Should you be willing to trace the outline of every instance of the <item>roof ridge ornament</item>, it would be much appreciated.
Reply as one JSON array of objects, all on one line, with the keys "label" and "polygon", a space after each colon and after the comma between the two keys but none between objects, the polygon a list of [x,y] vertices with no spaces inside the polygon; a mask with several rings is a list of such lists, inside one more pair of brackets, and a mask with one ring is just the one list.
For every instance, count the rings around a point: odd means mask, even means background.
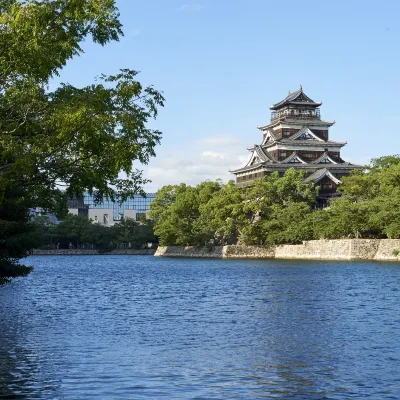
[{"label": "roof ridge ornament", "polygon": [[300,88],[293,92],[289,92],[285,99],[269,107],[272,110],[277,110],[284,107],[285,106],[291,104],[298,105],[301,103],[306,103],[308,107],[309,106],[315,108],[319,107],[322,103],[323,102],[316,102],[310,98],[304,93],[302,85],[300,85]]}]

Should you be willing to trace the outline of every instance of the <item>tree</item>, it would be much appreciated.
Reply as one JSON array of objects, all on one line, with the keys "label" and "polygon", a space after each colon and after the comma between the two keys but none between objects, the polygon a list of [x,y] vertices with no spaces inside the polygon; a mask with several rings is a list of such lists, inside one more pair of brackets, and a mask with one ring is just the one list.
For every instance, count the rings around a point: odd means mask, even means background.
[{"label": "tree", "polygon": [[[137,160],[145,165],[154,154],[154,147],[161,139],[161,132],[147,128],[148,119],[155,118],[164,101],[163,95],[152,87],[144,87],[136,80],[137,72],[129,69],[123,69],[111,76],[100,75],[94,83],[80,89],[68,84],[62,84],[51,93],[46,89],[50,79],[73,57],[82,53],[81,42],[88,38],[101,45],[117,39],[122,33],[118,11],[113,0],[81,0],[77,1],[51,0],[34,1],[0,0],[0,41],[2,45],[0,56],[0,205],[4,204],[12,188],[23,193],[25,207],[42,207],[47,210],[54,210],[61,197],[72,195],[81,196],[84,191],[94,194],[97,199],[108,197],[115,200],[117,191],[123,201],[128,196],[141,191],[144,180],[140,171],[133,168],[133,161]],[[1,268],[8,271],[16,266],[16,260],[26,255],[31,246],[22,244],[17,257],[11,258],[7,252],[7,242],[3,242],[2,256],[3,262]],[[4,217],[18,222],[25,213],[18,215]],[[65,186],[65,193],[61,193],[58,188],[61,184]]]},{"label": "tree", "polygon": [[47,215],[40,215],[42,216],[37,216],[29,223],[34,225],[35,229],[33,234],[37,235],[37,238],[40,243],[41,248],[53,249],[55,245],[54,238],[55,240],[53,232],[54,225]]},{"label": "tree", "polygon": [[243,205],[244,207],[242,192],[240,188],[231,180],[226,184],[221,186],[221,189],[215,192],[208,202],[201,204],[199,208],[200,212],[200,217],[197,222],[198,230],[202,233],[203,237],[213,239],[216,244],[232,244],[236,243],[241,232],[245,225],[248,224],[248,216],[244,214]]},{"label": "tree", "polygon": [[21,257],[25,256],[27,247],[34,247],[41,243],[35,232],[35,226],[29,223],[29,208],[27,208],[24,192],[21,188],[16,188],[5,191],[0,207],[0,285],[9,282],[10,278],[27,275],[32,269],[25,266],[19,265],[18,261]]},{"label": "tree", "polygon": [[149,242],[156,242],[156,237],[154,236],[152,222],[148,220],[140,222],[137,222],[130,218],[123,218],[119,223],[114,225],[111,229],[116,244],[120,247],[138,249],[142,248]]},{"label": "tree", "polygon": [[115,248],[117,243],[116,234],[112,227],[108,227],[95,223],[84,216],[80,215],[73,215],[69,214],[64,220],[57,225],[53,226],[51,231],[53,235],[53,240],[58,242],[61,248],[68,248],[71,243],[76,248],[94,248],[102,250],[111,250]]},{"label": "tree", "polygon": [[155,228],[161,244],[202,245],[212,239],[217,244],[273,245],[287,243],[298,243],[305,240],[351,238],[400,238],[400,156],[388,156],[373,160],[364,170],[356,170],[350,177],[343,177],[343,183],[340,187],[342,194],[340,198],[331,201],[328,209],[314,210],[318,190],[310,183],[305,183],[303,173],[290,168],[281,178],[276,172],[260,180],[254,180],[251,185],[240,188],[232,181],[227,184],[205,182],[195,187],[183,185],[163,187],[157,194],[156,200],[151,204],[151,213],[155,221]]},{"label": "tree", "polygon": [[398,222],[400,217],[400,157],[394,155],[371,160],[370,164],[366,166],[364,170],[358,170],[348,177],[343,177],[343,183],[341,187],[342,197],[331,202],[331,207],[324,214],[325,224],[316,224],[318,231],[315,235],[330,238],[353,237],[357,238],[366,237],[383,237],[396,238],[400,237],[400,227]]},{"label": "tree", "polygon": [[95,225],[84,216],[68,214],[68,216],[59,224],[54,226],[52,232],[55,236],[55,238],[60,244],[62,248],[68,248],[70,242],[76,248],[80,248],[82,244],[87,243],[93,244],[94,242],[92,231],[92,226]]},{"label": "tree", "polygon": [[201,204],[205,204],[213,197],[214,193],[220,190],[220,183],[207,181],[200,184],[195,187],[188,186],[184,184],[172,186],[165,186],[157,192],[156,197],[151,204],[150,209],[150,218],[154,220],[154,232],[159,238],[161,245],[169,245],[173,244],[186,245],[202,245],[210,236],[202,230],[201,226],[198,222],[200,215],[200,208]]},{"label": "tree", "polygon": [[[299,225],[302,221],[312,210],[317,194],[311,183],[304,183],[304,177],[302,171],[297,171],[292,168],[285,172],[284,177],[279,177],[278,173],[274,173],[270,175],[263,180],[258,180],[244,190],[245,203],[242,211],[249,216],[250,223],[243,228],[239,241],[244,244],[269,245],[283,243],[294,243],[304,240],[302,231],[299,229]],[[309,237],[309,231],[306,236]]]},{"label": "tree", "polygon": [[159,237],[160,245],[169,245],[177,243],[177,232],[176,219],[174,222],[172,207],[175,203],[178,196],[186,190],[186,184],[182,184],[180,185],[167,185],[158,190],[155,198],[150,205],[150,217],[154,222],[154,232]]},{"label": "tree", "polygon": [[[155,222],[155,233],[159,236],[161,245],[203,245],[211,240],[220,245],[241,243],[262,245],[267,244],[290,242],[294,243],[302,240],[302,232],[299,227],[305,216],[311,212],[315,201],[316,193],[311,184],[303,183],[304,178],[301,172],[290,169],[282,178],[276,173],[263,180],[255,180],[250,187],[239,188],[232,180],[224,185],[219,182],[203,182],[195,187],[191,187],[184,184],[177,186],[167,186],[158,191],[155,199],[151,205],[151,216]],[[307,230],[307,238],[312,235],[312,231]]]}]

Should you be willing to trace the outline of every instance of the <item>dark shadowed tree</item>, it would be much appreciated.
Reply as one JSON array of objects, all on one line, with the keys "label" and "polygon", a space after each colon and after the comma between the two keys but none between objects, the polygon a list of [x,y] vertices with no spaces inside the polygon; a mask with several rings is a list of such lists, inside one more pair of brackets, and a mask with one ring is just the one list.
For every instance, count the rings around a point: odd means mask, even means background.
[{"label": "dark shadowed tree", "polygon": [[118,223],[114,225],[111,229],[116,246],[123,248],[141,249],[149,242],[156,242],[156,237],[154,236],[152,222],[149,220],[144,220],[140,222],[135,221],[130,218],[124,218]]}]

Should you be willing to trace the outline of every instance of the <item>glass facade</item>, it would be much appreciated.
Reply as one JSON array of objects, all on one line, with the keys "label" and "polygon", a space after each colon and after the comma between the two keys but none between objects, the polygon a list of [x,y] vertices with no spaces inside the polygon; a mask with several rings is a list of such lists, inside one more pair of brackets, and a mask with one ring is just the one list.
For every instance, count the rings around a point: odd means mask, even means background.
[{"label": "glass facade", "polygon": [[[85,192],[83,200],[83,204],[79,204],[79,205],[89,209],[106,209],[113,210],[113,214],[112,217],[108,215],[108,219],[113,218],[114,221],[120,220],[123,215],[125,210],[136,210],[136,220],[140,220],[141,216],[146,216],[146,213],[149,211],[151,202],[155,199],[155,193],[146,193],[146,197],[142,197],[141,195],[136,195],[127,199],[126,201],[121,204],[117,202],[112,202],[111,200],[104,198],[102,203],[95,204],[93,196],[92,196]],[[68,203],[68,208],[77,208],[70,206],[75,205],[76,199],[71,199]]]}]

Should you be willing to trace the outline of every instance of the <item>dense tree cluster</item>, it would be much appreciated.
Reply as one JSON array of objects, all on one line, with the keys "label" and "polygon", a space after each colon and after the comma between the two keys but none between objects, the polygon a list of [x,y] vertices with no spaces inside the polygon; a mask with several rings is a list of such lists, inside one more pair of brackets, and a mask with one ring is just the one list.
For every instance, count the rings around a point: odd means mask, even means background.
[{"label": "dense tree cluster", "polygon": [[372,160],[370,164],[363,170],[357,170],[349,177],[343,179],[343,183],[340,187],[342,194],[341,198],[332,202],[330,207],[325,210],[320,210],[312,214],[305,222],[312,230],[314,238],[341,238],[345,237],[358,238],[400,238],[400,156],[387,156]]},{"label": "dense tree cluster", "polygon": [[60,224],[52,224],[47,216],[41,216],[30,222],[32,234],[28,236],[35,236],[35,247],[45,249],[65,249],[69,248],[82,249],[96,249],[106,251],[118,248],[124,248],[139,249],[143,248],[149,243],[153,243],[157,241],[156,237],[154,236],[152,223],[149,219],[138,222],[131,219],[123,219],[113,226],[108,227],[94,223],[83,216],[73,215],[69,214]]},{"label": "dense tree cluster", "polygon": [[343,178],[343,183],[340,187],[341,197],[330,202],[329,207],[322,209],[315,208],[318,188],[304,182],[304,178],[301,172],[290,169],[282,178],[274,173],[264,180],[257,180],[250,186],[240,188],[232,181],[226,184],[219,182],[204,182],[194,187],[183,184],[166,186],[157,192],[156,198],[151,205],[151,215],[155,224],[155,233],[159,238],[161,245],[203,245],[208,243],[223,244],[267,245],[289,243],[298,243],[304,240],[347,238],[400,238],[400,156],[389,156],[373,160],[365,169],[355,171],[351,176]]},{"label": "dense tree cluster", "polygon": [[[104,197],[116,198],[116,191],[121,199],[139,192],[144,182],[140,171],[133,168],[133,160],[146,164],[154,153],[154,148],[161,138],[161,132],[147,128],[148,121],[156,116],[164,101],[162,94],[152,87],[144,87],[136,80],[138,72],[128,69],[123,69],[110,76],[100,75],[93,83],[83,87],[75,87],[69,84],[61,84],[53,92],[48,89],[52,78],[58,75],[69,60],[83,52],[81,45],[86,39],[102,45],[119,38],[122,32],[115,0],[0,0],[0,249],[0,283],[11,277],[26,273],[27,269],[19,266],[18,260],[27,254],[33,244],[24,235],[32,228],[28,221],[29,207],[41,207],[47,210],[54,210],[65,202],[66,196],[79,195],[86,191],[100,200]],[[63,184],[65,191],[58,190]]]},{"label": "dense tree cluster", "polygon": [[174,186],[166,186],[159,190],[151,205],[150,215],[155,224],[155,233],[159,238],[161,245],[202,245],[206,243],[225,244],[239,243],[244,244],[270,244],[285,241],[288,235],[299,236],[296,222],[300,222],[306,214],[311,213],[315,202],[316,192],[310,184],[303,183],[304,178],[301,172],[291,169],[280,179],[277,173],[272,174],[268,180],[256,180],[253,185],[240,188],[231,181],[225,185],[220,182],[204,182],[194,187],[184,185]]}]

